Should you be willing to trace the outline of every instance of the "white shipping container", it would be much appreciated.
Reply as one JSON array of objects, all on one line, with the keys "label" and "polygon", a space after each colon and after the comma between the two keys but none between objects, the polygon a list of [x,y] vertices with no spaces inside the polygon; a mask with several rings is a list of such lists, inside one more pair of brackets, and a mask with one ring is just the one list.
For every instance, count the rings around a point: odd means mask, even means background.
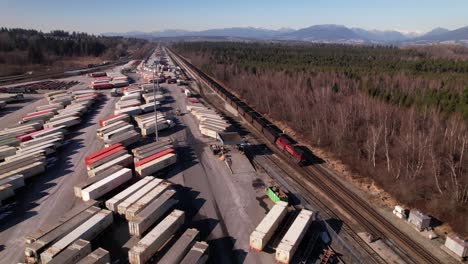
[{"label": "white shipping container", "polygon": [[153,201],[148,205],[135,217],[129,221],[129,230],[130,234],[139,237],[150,228],[150,226],[159,221],[161,217],[177,204],[177,200],[173,199],[175,192],[174,190],[168,190],[159,197]]},{"label": "white shipping container", "polygon": [[164,156],[144,164],[135,168],[136,172],[142,177],[149,175],[150,175],[171,165],[176,163],[177,161],[177,154],[171,153]]},{"label": "white shipping container", "polygon": [[103,133],[102,139],[106,141],[110,139],[112,136],[126,133],[130,131],[134,130],[134,126],[132,125],[127,125],[122,127],[121,127],[117,129],[110,131],[104,134]]},{"label": "white shipping container", "polygon": [[275,257],[278,262],[283,263],[289,263],[298,247],[301,241],[308,229],[313,220],[314,212],[304,209],[303,209],[294,221],[276,249]]},{"label": "white shipping container", "polygon": [[155,179],[155,178],[151,176],[148,176],[138,181],[110,199],[106,201],[106,207],[110,210],[115,212],[117,211],[117,207],[119,204],[121,202],[128,197],[148,183]]},{"label": "white shipping container", "polygon": [[96,199],[109,192],[128,181],[132,178],[132,171],[127,168],[123,168],[123,169],[109,176],[102,180],[97,182],[86,188],[82,190],[82,197],[83,201],[87,201],[91,199]]},{"label": "white shipping container", "polygon": [[142,264],[147,262],[167,241],[184,223],[185,213],[179,210],[175,210],[154,228],[133,247],[129,252],[129,262],[132,264]]},{"label": "white shipping container", "polygon": [[171,187],[171,183],[167,182],[161,182],[161,183],[145,195],[138,200],[134,202],[131,206],[126,209],[125,214],[127,220],[131,220],[144,208],[154,200],[158,198],[170,185]]},{"label": "white shipping container", "polygon": [[127,208],[128,208],[134,203],[142,197],[147,194],[152,190],[162,183],[162,179],[155,178],[155,179],[151,181],[128,197],[120,203],[117,207],[117,212],[122,215],[125,215]]},{"label": "white shipping container", "polygon": [[21,175],[17,174],[6,178],[0,179],[0,185],[9,184],[12,186],[13,190],[20,188],[25,186],[24,177]]},{"label": "white shipping container", "polygon": [[131,116],[140,114],[142,111],[140,107],[138,106],[134,106],[136,107],[129,107],[122,109],[118,109],[114,110],[114,114],[126,114],[131,115]]},{"label": "white shipping container", "polygon": [[127,167],[131,165],[133,161],[132,157],[130,154],[126,154],[113,160],[99,166],[93,169],[88,171],[88,175],[91,177],[93,177],[97,175],[99,173],[115,165],[120,165],[123,167]]},{"label": "white shipping container", "polygon": [[93,239],[100,233],[105,229],[112,224],[113,220],[113,216],[111,211],[106,210],[102,210],[94,215],[89,219],[55,243],[44,252],[41,255],[41,259],[42,263],[48,263],[55,256],[59,253],[65,248],[72,243],[78,239],[91,240]]},{"label": "white shipping container", "polygon": [[126,114],[122,114],[120,115],[104,121],[102,121],[103,126],[107,126],[114,123],[119,121],[130,122],[130,116]]},{"label": "white shipping container", "polygon": [[263,219],[252,233],[250,236],[250,248],[258,251],[262,251],[265,246],[271,238],[274,233],[277,229],[279,225],[283,220],[287,213],[287,208],[288,204],[283,201],[278,201]]},{"label": "white shipping container", "polygon": [[195,243],[197,238],[199,235],[199,230],[192,228],[188,228],[182,235],[163,257],[158,261],[158,264],[177,264],[181,262],[184,257]]}]

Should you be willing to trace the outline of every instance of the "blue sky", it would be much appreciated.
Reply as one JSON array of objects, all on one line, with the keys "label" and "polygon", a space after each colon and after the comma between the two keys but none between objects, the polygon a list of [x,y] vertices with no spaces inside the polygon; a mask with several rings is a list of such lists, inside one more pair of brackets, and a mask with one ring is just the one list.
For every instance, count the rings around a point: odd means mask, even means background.
[{"label": "blue sky", "polygon": [[337,24],[368,29],[392,29],[408,31],[428,31],[436,27],[443,27],[451,29],[468,26],[468,0],[425,0],[348,0],[290,0],[247,0],[219,1],[213,0],[167,0],[163,1],[155,0],[77,0],[73,1],[63,0],[0,0],[0,26],[30,28],[43,30],[60,29],[98,33],[108,32],[147,31],[170,29],[200,30],[216,28],[253,26],[274,29],[285,27],[296,29],[318,24]]}]

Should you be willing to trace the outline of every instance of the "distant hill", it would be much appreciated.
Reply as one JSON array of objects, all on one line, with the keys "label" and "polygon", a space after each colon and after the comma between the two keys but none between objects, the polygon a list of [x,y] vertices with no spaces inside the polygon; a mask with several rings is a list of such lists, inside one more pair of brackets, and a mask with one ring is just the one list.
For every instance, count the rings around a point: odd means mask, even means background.
[{"label": "distant hill", "polygon": [[352,28],[351,30],[360,36],[366,39],[371,41],[386,42],[392,42],[410,39],[411,37],[404,34],[398,31],[392,30],[388,30],[384,31],[380,30],[366,30],[359,28]]},{"label": "distant hill", "polygon": [[148,39],[172,39],[192,41],[199,39],[210,39],[214,41],[225,39],[235,41],[239,39],[244,40],[269,40],[292,41],[324,42],[331,43],[357,43],[380,44],[408,45],[419,44],[427,44],[447,42],[460,43],[468,45],[468,26],[454,30],[450,30],[442,28],[436,28],[422,35],[414,33],[406,33],[395,30],[367,30],[360,28],[351,28],[341,25],[328,24],[326,25],[316,25],[296,30],[287,28],[275,30],[251,27],[236,27],[230,28],[212,29],[200,31],[189,31],[176,29],[148,32],[143,32],[135,31],[124,33],[105,33],[102,35],[111,36],[120,36],[141,38]]},{"label": "distant hill", "polygon": [[450,41],[468,41],[468,26],[466,27],[465,27],[450,31],[449,30],[439,29],[434,30],[416,39],[416,40],[433,41],[439,42]]},{"label": "distant hill", "polygon": [[329,42],[342,41],[357,40],[355,41],[363,40],[362,36],[358,35],[353,31],[344,26],[338,25],[316,25],[309,27],[305,28],[295,31],[278,35],[276,38],[282,40],[291,40],[314,41],[325,41]]}]

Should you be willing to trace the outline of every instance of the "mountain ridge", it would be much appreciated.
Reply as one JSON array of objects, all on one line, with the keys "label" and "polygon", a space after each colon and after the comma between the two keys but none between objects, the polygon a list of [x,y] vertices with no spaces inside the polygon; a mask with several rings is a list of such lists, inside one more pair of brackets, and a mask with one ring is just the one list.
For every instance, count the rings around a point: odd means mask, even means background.
[{"label": "mountain ridge", "polygon": [[407,33],[396,30],[368,30],[360,28],[350,28],[343,25],[329,24],[321,24],[295,30],[290,28],[270,29],[251,27],[241,27],[219,28],[197,31],[191,31],[179,29],[170,29],[159,31],[146,32],[136,31],[132,31],[124,33],[103,33],[103,35],[110,36],[115,36],[134,37],[150,39],[165,38],[177,38],[182,40],[186,37],[191,39],[196,38],[226,38],[258,40],[302,41],[313,42],[351,43],[404,44],[425,44],[450,42],[468,45],[468,26],[452,30],[439,27],[423,34]]}]

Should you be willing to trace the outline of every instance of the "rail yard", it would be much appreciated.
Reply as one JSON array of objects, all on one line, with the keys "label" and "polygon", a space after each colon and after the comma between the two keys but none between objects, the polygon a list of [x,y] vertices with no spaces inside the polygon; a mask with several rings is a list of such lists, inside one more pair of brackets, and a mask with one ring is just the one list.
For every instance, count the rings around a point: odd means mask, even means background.
[{"label": "rail yard", "polygon": [[[332,172],[305,148],[215,80],[168,48],[158,45],[148,58],[100,71],[69,73],[70,77],[0,87],[1,96],[0,167],[0,263],[455,263],[454,259],[444,253],[432,251],[401,230],[336,178]],[[382,241],[388,248],[384,253],[376,249],[374,241]]]}]

